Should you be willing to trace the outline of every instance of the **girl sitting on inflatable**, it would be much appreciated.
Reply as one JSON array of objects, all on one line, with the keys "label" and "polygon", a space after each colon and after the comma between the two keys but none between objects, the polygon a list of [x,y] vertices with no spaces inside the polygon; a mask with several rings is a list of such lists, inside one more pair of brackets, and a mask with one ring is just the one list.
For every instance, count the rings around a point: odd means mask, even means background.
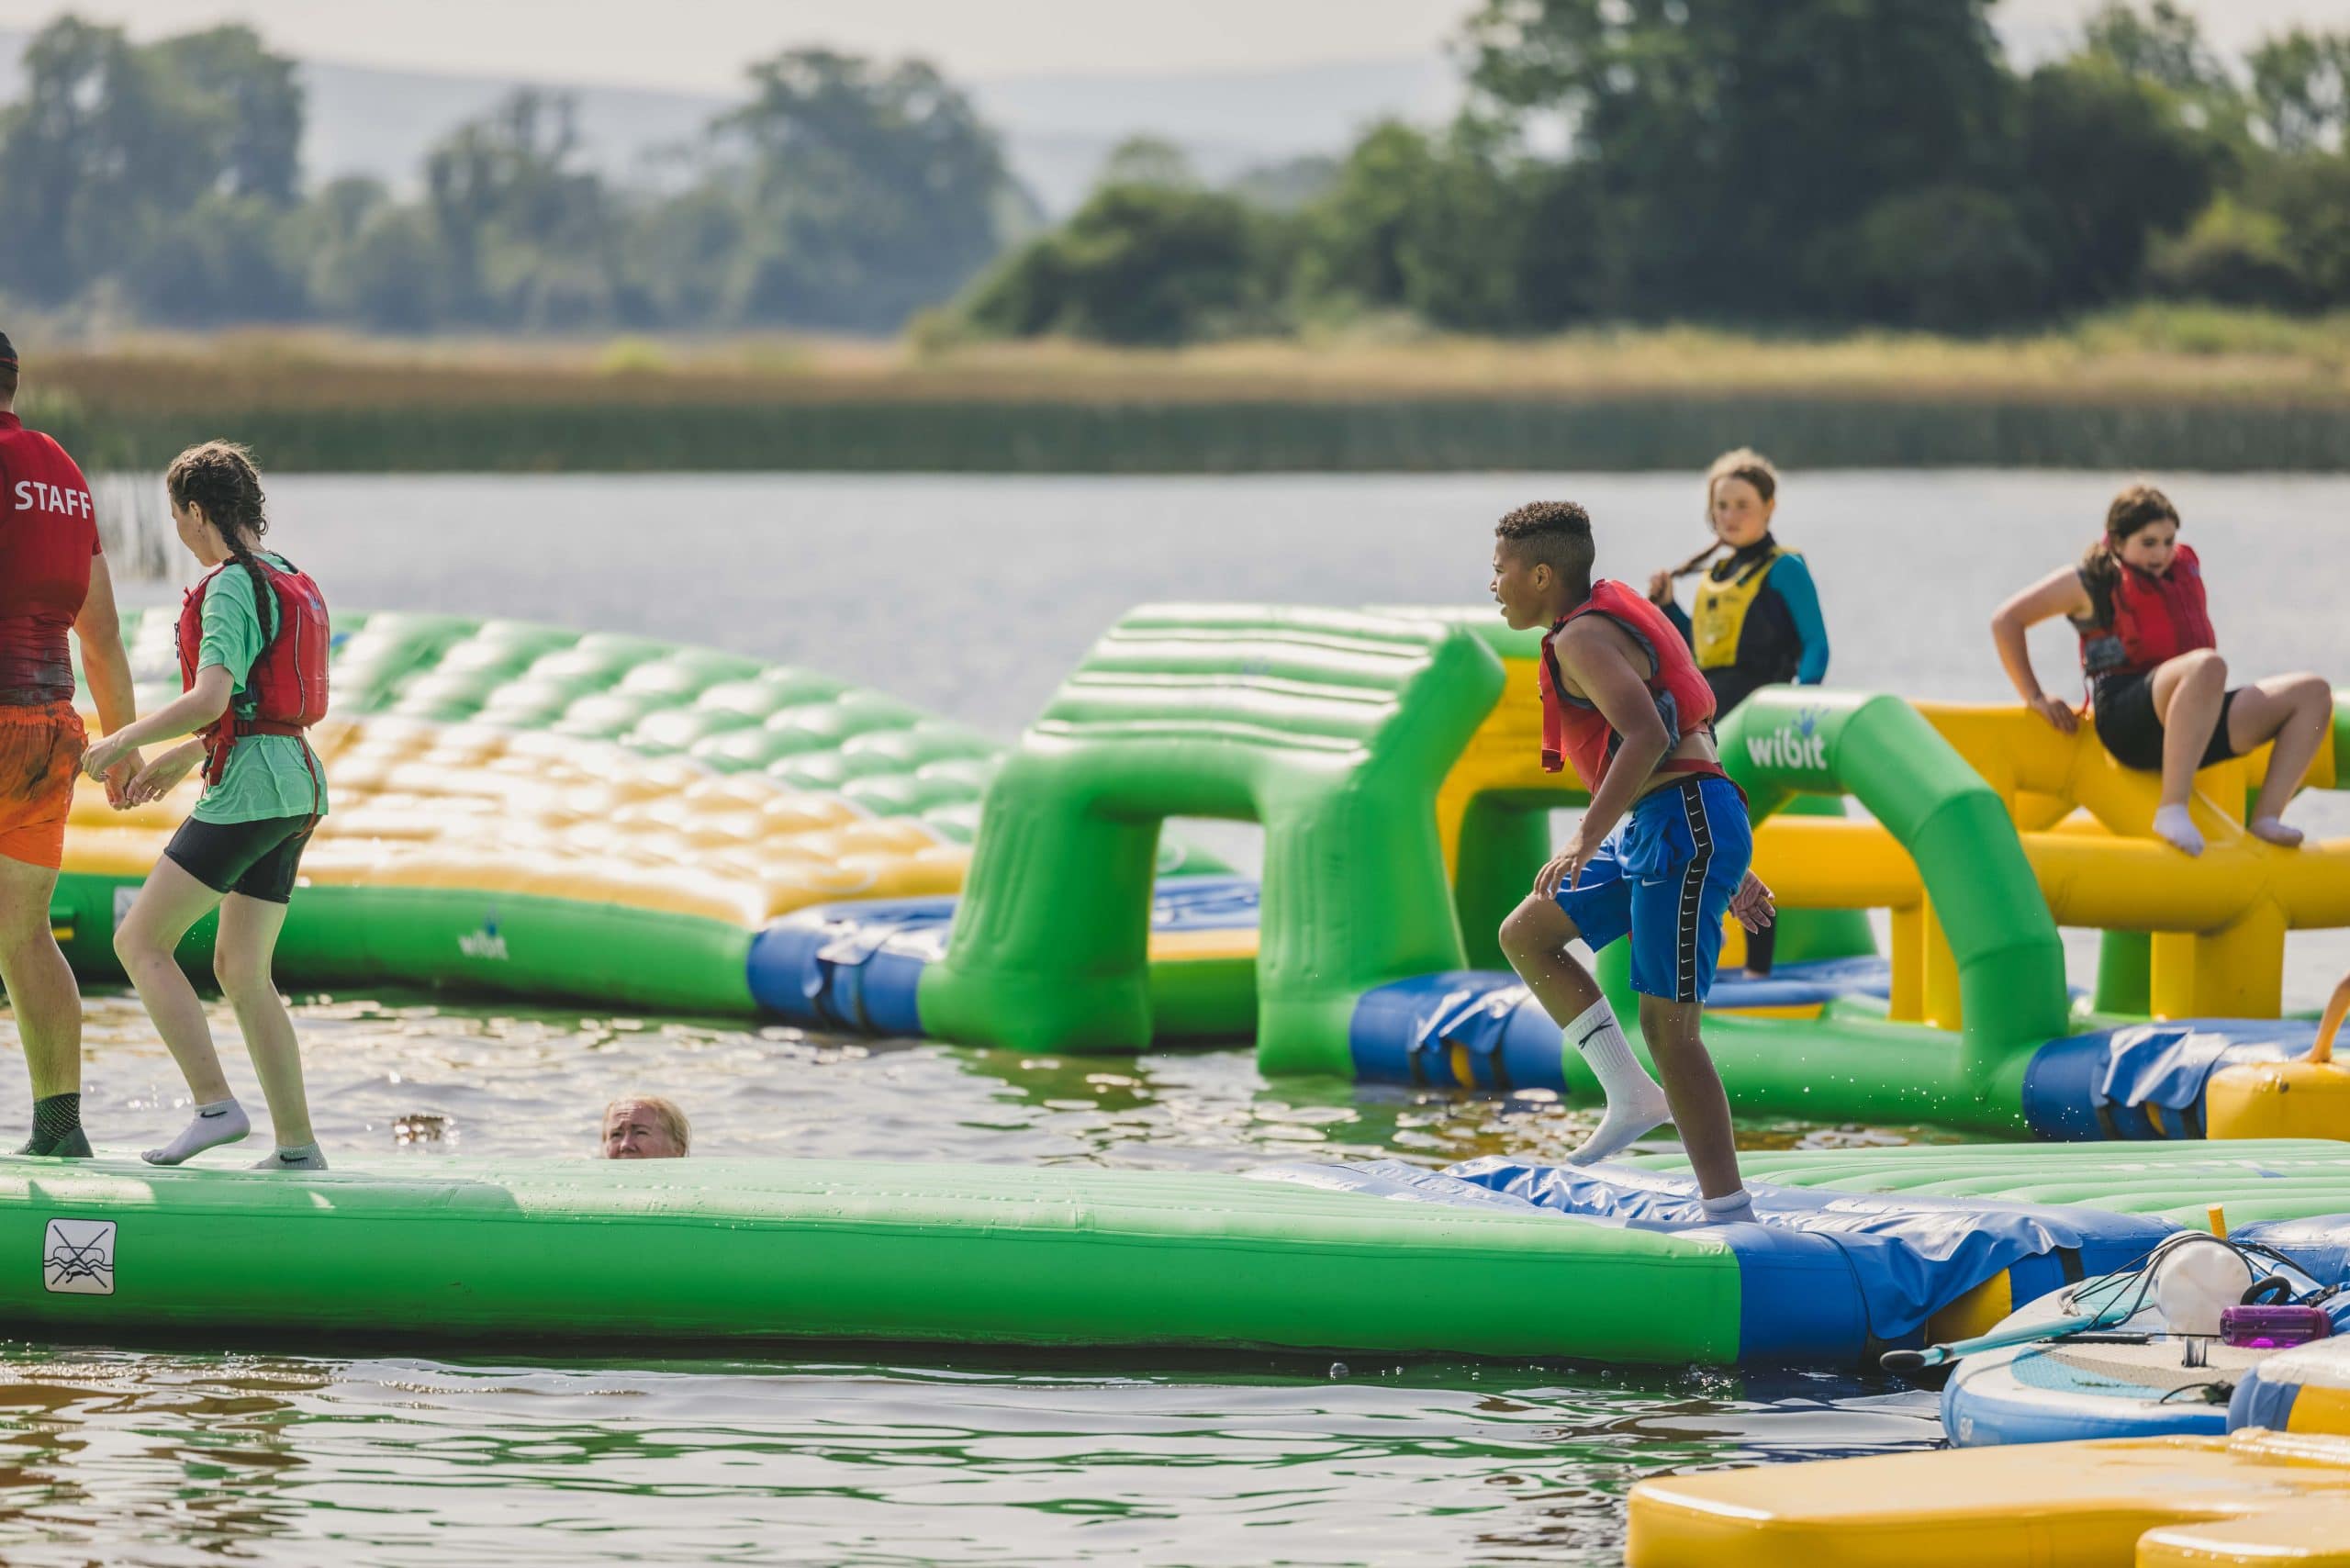
[{"label": "girl sitting on inflatable", "polygon": [[2025,703],[2066,734],[2076,733],[2079,718],[2073,707],[2043,691],[2031,666],[2025,634],[2030,627],[2062,613],[2078,632],[2096,733],[2109,753],[2124,767],[2161,774],[2160,803],[2152,823],[2155,834],[2189,856],[2199,854],[2204,842],[2187,808],[2194,772],[2274,741],[2274,752],[2248,829],[2273,845],[2296,846],[2304,835],[2279,820],[2330,729],[2333,698],[2327,683],[2311,673],[2292,674],[2231,689],[2208,612],[2199,565],[2193,548],[2177,542],[2180,516],[2161,491],[2143,484],[2125,487],[2109,507],[2104,535],[2074,566],[2061,569],[2009,599],[1992,619],[1992,632],[2003,666]]},{"label": "girl sitting on inflatable", "polygon": [[[1771,461],[1750,448],[1725,453],[1711,465],[1706,482],[1706,515],[1715,542],[1677,566],[1651,575],[1647,593],[1684,635],[1715,699],[1717,720],[1725,717],[1756,690],[1772,684],[1818,685],[1826,675],[1830,649],[1814,581],[1802,556],[1781,546],[1771,532],[1780,479]],[[1774,962],[1775,926],[1746,935],[1746,967],[1750,976],[1767,976]],[[1707,567],[1694,595],[1694,614],[1684,614],[1674,600],[1673,581]]]}]

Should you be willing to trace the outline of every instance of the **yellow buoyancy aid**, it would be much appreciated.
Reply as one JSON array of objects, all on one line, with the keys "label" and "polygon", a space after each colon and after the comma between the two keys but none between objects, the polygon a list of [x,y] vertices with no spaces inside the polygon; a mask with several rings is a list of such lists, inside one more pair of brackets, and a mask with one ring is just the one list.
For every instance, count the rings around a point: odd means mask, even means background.
[{"label": "yellow buoyancy aid", "polygon": [[1700,669],[1725,668],[1736,664],[1749,615],[1775,561],[1793,553],[1775,545],[1725,578],[1717,579],[1710,572],[1701,579],[1695,593],[1691,619],[1694,652]]}]

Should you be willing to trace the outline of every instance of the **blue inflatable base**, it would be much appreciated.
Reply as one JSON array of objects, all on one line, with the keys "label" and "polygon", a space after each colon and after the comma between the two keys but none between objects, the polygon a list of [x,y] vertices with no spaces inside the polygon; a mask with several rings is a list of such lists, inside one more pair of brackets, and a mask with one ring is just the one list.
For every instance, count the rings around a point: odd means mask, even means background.
[{"label": "blue inflatable base", "polygon": [[[919,990],[923,971],[944,956],[958,898],[952,894],[907,899],[851,902],[802,909],[776,921],[754,939],[747,966],[748,988],[760,1008],[787,1022],[831,1032],[922,1038]],[[1188,876],[1162,878],[1154,891],[1150,927],[1154,932],[1250,929],[1258,925],[1260,890],[1253,879],[1231,876]]]},{"label": "blue inflatable base", "polygon": [[[1514,975],[1505,971],[1459,970],[1421,976],[1374,989],[1359,1000],[1350,1023],[1350,1047],[1357,1078],[1371,1081],[1455,1083],[1450,1052],[1462,1050],[1479,1089],[1561,1088],[1561,1033]],[[1847,996],[1884,997],[1890,990],[1890,966],[1879,958],[1853,958],[1785,965],[1765,980],[1723,975],[1710,992],[1707,1006],[1716,1010],[1818,1005]]]},{"label": "blue inflatable base", "polygon": [[1567,1222],[1684,1231],[1718,1238],[1737,1256],[1741,1278],[1740,1361],[1780,1364],[1858,1363],[1886,1348],[1919,1345],[1931,1315],[2004,1271],[2016,1300],[2031,1299],[2076,1278],[2127,1267],[2178,1226],[2160,1218],[2089,1208],[1908,1193],[1877,1194],[1750,1183],[1760,1223],[1712,1224],[1705,1218],[1692,1178],[1618,1166],[1546,1166],[1489,1157],[1438,1172],[1390,1159],[1353,1165],[1290,1164],[1260,1174],[1331,1188],[1426,1202],[1547,1211]]},{"label": "blue inflatable base", "polygon": [[2035,1136],[2052,1141],[2142,1140],[2204,1137],[2203,1097],[2211,1074],[2229,1065],[2291,1059],[2308,1055],[2314,1043],[2316,1025],[2312,1020],[2197,1019],[2129,1025],[2053,1041],[2035,1054],[2026,1069],[2022,1110]]}]

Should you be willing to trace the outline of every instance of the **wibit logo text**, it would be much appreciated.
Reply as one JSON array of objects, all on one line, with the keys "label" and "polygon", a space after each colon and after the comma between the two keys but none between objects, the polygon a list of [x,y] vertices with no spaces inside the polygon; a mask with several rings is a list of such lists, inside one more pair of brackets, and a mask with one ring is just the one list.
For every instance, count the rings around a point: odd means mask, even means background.
[{"label": "wibit logo text", "polygon": [[1748,737],[1746,743],[1749,757],[1756,766],[1771,767],[1822,769],[1826,767],[1826,736],[1814,733],[1804,733],[1789,725],[1762,735]]},{"label": "wibit logo text", "polygon": [[458,939],[461,952],[464,957],[476,959],[507,960],[509,957],[506,942],[502,935],[493,930],[486,929],[462,935]]}]

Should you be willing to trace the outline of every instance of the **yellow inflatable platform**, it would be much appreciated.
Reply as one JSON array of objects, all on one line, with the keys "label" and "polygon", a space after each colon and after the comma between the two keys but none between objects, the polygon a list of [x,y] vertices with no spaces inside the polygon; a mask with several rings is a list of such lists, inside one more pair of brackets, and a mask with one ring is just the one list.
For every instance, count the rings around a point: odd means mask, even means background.
[{"label": "yellow inflatable platform", "polygon": [[2153,1439],[1879,1456],[1667,1477],[1641,1483],[1632,1493],[1627,1561],[1631,1568],[2138,1568],[2231,1564],[2350,1568],[2350,1438],[2287,1435],[2255,1429],[2219,1438]]}]

